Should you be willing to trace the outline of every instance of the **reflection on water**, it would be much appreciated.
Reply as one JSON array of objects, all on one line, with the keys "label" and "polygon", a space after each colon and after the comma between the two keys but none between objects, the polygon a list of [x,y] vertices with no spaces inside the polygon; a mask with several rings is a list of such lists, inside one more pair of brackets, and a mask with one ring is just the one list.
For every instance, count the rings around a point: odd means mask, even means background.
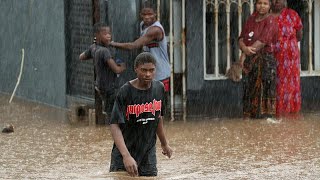
[{"label": "reflection on water", "polygon": [[9,97],[0,94],[0,125],[4,126],[11,123],[15,126],[15,132],[10,134],[0,134],[0,149],[1,153],[0,164],[0,179],[109,179],[113,180],[126,179],[291,179],[318,179],[320,175],[320,130],[319,113],[306,113],[300,118],[296,120],[289,120],[283,119],[280,123],[264,120],[221,119],[199,118],[190,119],[185,122],[181,121],[165,122],[166,133],[171,146],[174,150],[173,158],[169,159],[162,155],[158,145],[158,177],[154,178],[141,177],[137,178],[128,177],[126,173],[109,173],[108,171],[112,141],[108,127],[104,126],[89,126],[69,123],[67,110],[55,108],[15,99],[11,104],[8,103]]}]

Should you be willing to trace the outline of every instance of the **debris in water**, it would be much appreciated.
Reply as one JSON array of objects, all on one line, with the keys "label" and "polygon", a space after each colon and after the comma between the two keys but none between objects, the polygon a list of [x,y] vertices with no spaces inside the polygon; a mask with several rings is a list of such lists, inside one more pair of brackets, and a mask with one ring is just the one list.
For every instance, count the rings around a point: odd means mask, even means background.
[{"label": "debris in water", "polygon": [[10,125],[7,125],[7,126],[3,128],[2,133],[10,133],[14,132],[14,127],[11,123]]},{"label": "debris in water", "polygon": [[270,123],[277,124],[281,122],[281,120],[277,120],[276,118],[267,118],[267,122]]}]

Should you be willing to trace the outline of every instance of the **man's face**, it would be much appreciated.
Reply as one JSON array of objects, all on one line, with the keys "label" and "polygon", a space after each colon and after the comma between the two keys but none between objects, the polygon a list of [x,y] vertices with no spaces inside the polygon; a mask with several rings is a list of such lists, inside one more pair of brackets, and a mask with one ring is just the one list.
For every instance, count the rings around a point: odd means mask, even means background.
[{"label": "man's face", "polygon": [[145,84],[147,84],[152,83],[150,82],[154,79],[156,68],[155,70],[155,65],[152,63],[144,63],[146,64],[138,65],[135,69],[135,73],[136,71],[137,77],[138,79]]},{"label": "man's face", "polygon": [[140,15],[142,19],[142,20],[146,26],[150,26],[152,24],[156,21],[156,15],[153,9],[151,8],[143,8],[141,11]]},{"label": "man's face", "polygon": [[103,27],[99,33],[98,32],[97,41],[99,42],[106,46],[109,45],[112,39],[110,38],[112,37],[110,28],[108,27],[104,27],[104,29]]},{"label": "man's face", "polygon": [[282,10],[285,6],[285,0],[272,0],[272,9],[278,11]]}]

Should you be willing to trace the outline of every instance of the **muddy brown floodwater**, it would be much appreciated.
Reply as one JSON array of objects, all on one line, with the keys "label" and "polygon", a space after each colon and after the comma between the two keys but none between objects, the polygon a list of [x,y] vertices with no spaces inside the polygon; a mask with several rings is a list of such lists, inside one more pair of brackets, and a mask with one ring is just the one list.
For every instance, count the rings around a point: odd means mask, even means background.
[{"label": "muddy brown floodwater", "polygon": [[158,176],[154,178],[141,177],[131,178],[125,173],[108,173],[111,147],[113,143],[108,126],[92,126],[81,124],[73,124],[69,122],[67,110],[48,106],[15,98],[11,104],[8,103],[10,97],[0,94],[0,125],[4,126],[11,123],[15,126],[15,132],[8,134],[0,133],[0,179],[108,179],[112,180],[129,179],[231,179],[320,179],[320,112],[303,113],[299,119],[293,120],[284,119],[280,122],[276,122],[264,120],[220,119],[204,118],[190,118],[185,121],[179,120],[173,122],[165,121],[165,127],[166,135],[174,152],[173,158],[169,159],[163,156],[158,142],[157,146],[158,164]]}]

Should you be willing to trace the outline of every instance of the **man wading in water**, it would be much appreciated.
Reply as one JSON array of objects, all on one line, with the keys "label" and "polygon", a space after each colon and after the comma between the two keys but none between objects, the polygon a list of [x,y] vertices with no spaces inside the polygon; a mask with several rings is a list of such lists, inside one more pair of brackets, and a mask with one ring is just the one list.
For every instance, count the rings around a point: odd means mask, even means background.
[{"label": "man wading in water", "polygon": [[156,64],[154,57],[149,52],[145,52],[140,54],[136,57],[134,66],[137,78],[125,83],[120,89],[117,95],[111,116],[110,125],[112,136],[114,140],[114,144],[111,155],[110,172],[119,171],[127,171],[132,176],[156,176],[157,174],[156,145],[157,135],[161,143],[162,153],[170,158],[173,152],[171,148],[168,144],[163,129],[164,102],[165,94],[164,85],[159,81],[153,80],[155,74]]}]

